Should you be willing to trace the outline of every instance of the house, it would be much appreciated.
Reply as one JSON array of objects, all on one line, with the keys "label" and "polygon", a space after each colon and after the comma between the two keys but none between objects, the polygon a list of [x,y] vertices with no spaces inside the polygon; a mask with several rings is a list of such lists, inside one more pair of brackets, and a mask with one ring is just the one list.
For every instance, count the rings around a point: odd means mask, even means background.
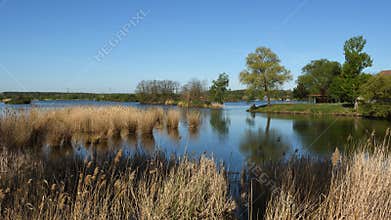
[{"label": "house", "polygon": [[383,71],[382,71],[378,74],[380,75],[391,76],[391,70],[385,70]]}]

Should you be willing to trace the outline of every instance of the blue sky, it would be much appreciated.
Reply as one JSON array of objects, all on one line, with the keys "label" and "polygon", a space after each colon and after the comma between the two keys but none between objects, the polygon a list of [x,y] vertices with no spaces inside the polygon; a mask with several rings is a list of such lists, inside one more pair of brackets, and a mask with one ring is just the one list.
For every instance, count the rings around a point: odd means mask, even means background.
[{"label": "blue sky", "polygon": [[[186,1],[182,0],[174,1],[129,0],[125,1],[79,0],[56,1],[50,0],[25,1],[17,0],[0,0],[0,91],[63,91],[86,92],[133,92],[138,81],[146,79],[172,79],[183,83],[192,78],[211,81],[221,72],[227,72],[230,76],[232,89],[243,88],[238,79],[239,72],[245,67],[245,56],[259,46],[267,46],[277,53],[285,66],[291,71],[295,79],[300,73],[303,66],[312,60],[325,58],[342,62],[344,58],[342,49],[344,41],[352,36],[363,35],[368,41],[366,50],[374,59],[374,66],[366,71],[374,72],[385,69],[391,69],[391,15],[391,1],[333,0],[245,1],[216,1],[208,0]],[[111,51],[97,61],[96,57],[103,48],[108,46],[111,39],[115,39],[126,24],[133,24],[127,27],[127,34],[110,47]],[[283,88],[291,88],[295,85],[293,80]],[[140,20],[140,12],[147,14]]]}]

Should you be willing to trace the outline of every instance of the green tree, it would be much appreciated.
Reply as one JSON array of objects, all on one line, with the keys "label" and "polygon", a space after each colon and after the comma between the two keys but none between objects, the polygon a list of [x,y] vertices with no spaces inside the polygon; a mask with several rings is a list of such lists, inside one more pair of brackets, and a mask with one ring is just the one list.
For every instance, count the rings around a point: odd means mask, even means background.
[{"label": "green tree", "polygon": [[366,68],[372,66],[372,58],[363,50],[366,44],[366,40],[362,36],[358,36],[349,39],[345,42],[344,47],[345,62],[342,67],[342,72],[341,76],[335,78],[331,86],[331,91],[333,96],[341,101],[345,101],[353,103],[355,99],[359,96],[359,90],[360,86],[366,82],[369,78],[368,74],[362,73]]},{"label": "green tree", "polygon": [[240,79],[241,83],[246,84],[249,90],[258,92],[265,95],[267,97],[268,105],[270,105],[270,98],[271,94],[270,92],[276,89],[284,83],[292,78],[290,73],[285,67],[280,64],[280,60],[276,54],[270,49],[265,47],[257,48],[255,52],[248,55],[246,61],[247,68],[240,73]]},{"label": "green tree", "polygon": [[365,68],[373,66],[372,65],[373,61],[372,59],[367,53],[363,52],[365,46],[367,42],[363,37],[364,36],[359,36],[351,38],[345,42],[344,47],[345,62],[343,65],[343,75],[346,77],[355,77],[361,74]]},{"label": "green tree", "polygon": [[218,78],[217,80],[213,80],[212,82],[212,86],[210,88],[210,97],[212,101],[217,102],[223,104],[225,95],[228,90],[229,82],[229,76],[225,73],[221,73]]},{"label": "green tree", "polygon": [[391,121],[391,75],[378,75],[380,74],[371,77],[365,84],[363,84],[360,89],[361,91],[361,96],[365,98],[367,102],[360,105],[360,110],[363,115],[373,117],[379,117],[386,118]]},{"label": "green tree", "polygon": [[341,73],[341,65],[337,62],[330,61],[326,59],[321,59],[319,60],[315,60],[303,67],[302,70],[303,75],[299,76],[298,80],[298,84],[300,84],[306,88],[304,89],[312,93],[318,93],[324,96],[329,95],[329,89],[335,77],[339,76]]},{"label": "green tree", "polygon": [[305,99],[308,96],[309,92],[306,88],[303,83],[299,82],[298,82],[297,86],[293,89],[293,97],[298,99],[301,100]]},{"label": "green tree", "polygon": [[375,75],[377,76],[370,77],[370,78],[366,83],[361,86],[360,91],[361,89],[361,94],[365,99],[369,101],[386,102],[391,103],[391,75]]}]

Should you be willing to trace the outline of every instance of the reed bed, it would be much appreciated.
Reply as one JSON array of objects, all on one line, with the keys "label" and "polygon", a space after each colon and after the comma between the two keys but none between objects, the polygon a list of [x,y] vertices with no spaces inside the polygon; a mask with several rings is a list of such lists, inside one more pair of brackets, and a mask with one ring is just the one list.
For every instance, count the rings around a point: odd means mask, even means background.
[{"label": "reed bed", "polygon": [[179,111],[171,109],[167,111],[166,124],[167,128],[170,129],[178,129],[180,119],[181,115]]},{"label": "reed bed", "polygon": [[[299,174],[290,172],[289,169],[285,170],[286,177],[284,180],[278,193],[271,198],[267,207],[265,219],[375,219],[391,219],[391,185],[390,130],[388,130],[383,141],[378,142],[373,140],[369,140],[359,146],[359,150],[349,155],[336,151],[329,162],[331,175],[330,181],[326,181],[323,185],[327,189],[323,192],[313,185],[303,184],[303,181],[296,178]],[[309,171],[314,174],[316,170]]]},{"label": "reed bed", "polygon": [[196,129],[200,126],[201,122],[201,116],[200,112],[196,111],[191,111],[187,113],[187,117],[188,125],[190,129]]},{"label": "reed bed", "polygon": [[[129,160],[124,158],[123,152],[119,151],[112,159],[99,163],[93,161],[77,162],[58,163],[56,167],[51,164],[37,165],[32,157],[28,159],[29,166],[22,166],[1,173],[2,177],[0,183],[0,218],[5,220],[12,219],[232,219],[235,208],[235,204],[228,194],[228,184],[225,178],[223,169],[218,167],[212,159],[201,157],[198,161],[186,158],[178,159],[173,158],[167,159],[159,153],[153,156],[136,155]],[[8,165],[11,161],[23,154],[16,154],[2,153],[0,161]],[[12,173],[17,173],[16,178]],[[59,170],[51,170],[55,167]]]},{"label": "reed bed", "polygon": [[159,123],[163,122],[165,115],[163,110],[158,108],[142,110],[130,107],[113,106],[115,107],[74,107],[59,109],[44,110],[42,109],[18,110],[5,109],[0,116],[0,144],[11,148],[24,147],[30,147],[41,144],[46,141],[53,146],[58,146],[70,144],[72,139],[82,134],[86,134],[88,138],[87,143],[95,143],[104,141],[111,137],[118,137],[121,135],[136,135],[137,131],[144,135],[151,135],[155,126]]},{"label": "reed bed", "polygon": [[138,119],[138,123],[140,130],[141,135],[146,136],[152,136],[153,134],[153,129],[157,124],[159,121],[159,117],[158,113],[154,110],[150,111],[142,112],[140,112],[137,118]]}]

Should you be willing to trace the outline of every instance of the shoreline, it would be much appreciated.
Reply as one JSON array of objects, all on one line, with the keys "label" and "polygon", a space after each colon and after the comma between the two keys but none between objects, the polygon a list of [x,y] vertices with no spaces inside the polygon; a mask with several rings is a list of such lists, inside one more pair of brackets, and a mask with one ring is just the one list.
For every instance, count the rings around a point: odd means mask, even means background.
[{"label": "shoreline", "polygon": [[[367,117],[359,113],[352,114],[348,113],[322,113],[314,112],[316,113],[310,112],[305,112],[287,111],[256,111],[258,110],[252,111],[248,109],[247,112],[254,113],[259,113],[276,114],[295,115],[312,115],[319,116],[323,115],[336,116],[355,117],[360,118],[367,118]],[[377,118],[380,119],[382,118]]]},{"label": "shoreline", "polygon": [[341,103],[339,104],[276,104],[268,106],[254,106],[247,109],[247,112],[256,113],[278,114],[293,115],[315,115],[321,116],[319,115],[340,116],[346,117],[369,118],[375,118],[382,119],[377,117],[369,117],[365,115],[360,112],[355,112],[353,108],[346,107]]}]

